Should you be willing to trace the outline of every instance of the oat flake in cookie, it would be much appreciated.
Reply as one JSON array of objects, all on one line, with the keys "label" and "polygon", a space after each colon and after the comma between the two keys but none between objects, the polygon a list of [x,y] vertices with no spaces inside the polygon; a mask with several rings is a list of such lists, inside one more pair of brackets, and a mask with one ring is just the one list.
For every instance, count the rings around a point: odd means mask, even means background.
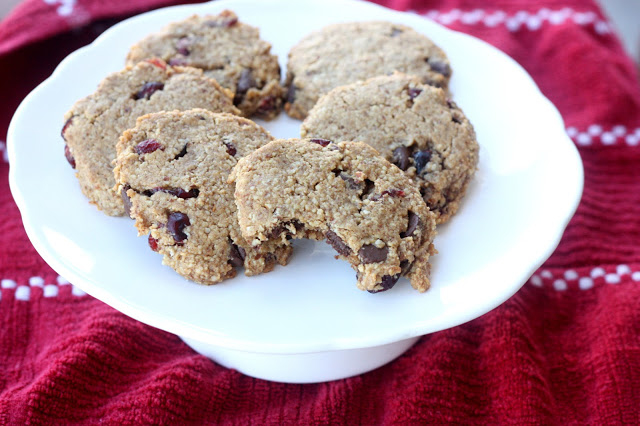
[{"label": "oat flake in cookie", "polygon": [[173,65],[185,65],[203,69],[206,75],[215,79],[224,87],[230,89],[234,94],[234,103],[245,116],[256,115],[266,119],[274,118],[282,108],[283,89],[280,83],[280,68],[276,56],[270,53],[271,45],[259,37],[259,30],[254,27],[241,23],[233,12],[226,10],[217,15],[199,16],[195,15],[185,20],[170,24],[157,33],[150,35],[133,46],[128,54],[127,63],[131,64],[147,58],[158,57]]},{"label": "oat flake in cookie", "polygon": [[65,154],[71,166],[77,170],[77,175],[83,194],[104,213],[114,216],[125,214],[121,195],[114,193],[113,162],[116,156],[116,144],[123,131],[134,126],[138,117],[145,114],[165,110],[203,108],[218,112],[239,113],[233,105],[230,91],[222,88],[213,80],[203,75],[200,69],[167,66],[164,62],[156,59],[143,62],[110,75],[101,82],[96,92],[77,102],[65,116],[65,123],[62,130],[62,136],[66,142]]},{"label": "oat flake in cookie", "polygon": [[388,75],[396,71],[418,76],[422,82],[446,88],[452,71],[446,54],[428,38],[409,27],[388,22],[359,22],[336,24],[328,26],[307,36],[291,49],[289,54],[286,84],[288,88],[286,110],[289,115],[295,118],[304,119],[308,112],[322,95],[339,86],[381,75]]},{"label": "oat flake in cookie", "polygon": [[119,190],[128,201],[131,217],[135,219],[139,235],[149,234],[149,247],[164,256],[163,262],[188,279],[204,284],[213,284],[235,276],[237,267],[244,266],[246,275],[250,276],[272,270],[276,262],[285,266],[291,250],[288,245],[277,241],[267,242],[258,247],[252,247],[241,237],[234,200],[234,186],[227,183],[229,173],[239,159],[273,139],[267,131],[249,120],[228,114],[215,114],[205,110],[195,109],[183,112],[176,111],[155,113],[139,118],[135,128],[125,132],[117,146],[118,155],[114,172]]},{"label": "oat flake in cookie", "polygon": [[372,292],[384,291],[392,287],[401,276],[407,276],[414,288],[424,292],[429,286],[429,258],[435,251],[432,244],[435,233],[435,217],[426,206],[416,186],[403,172],[380,156],[372,147],[360,142],[333,143],[324,139],[290,139],[271,142],[239,161],[230,178],[236,185],[235,196],[242,235],[254,244],[263,244],[268,241],[286,243],[289,238],[325,239],[338,253],[340,258],[347,260],[356,271],[358,288]]},{"label": "oat flake in cookie", "polygon": [[418,184],[425,201],[432,211],[438,215],[438,223],[444,223],[456,212],[477,167],[479,148],[473,127],[460,109],[448,98],[443,90],[421,83],[418,78],[398,73],[391,76],[382,76],[334,89],[320,99],[301,126],[301,137],[320,137],[335,140],[357,140],[364,141],[375,148],[388,160],[394,163]]}]

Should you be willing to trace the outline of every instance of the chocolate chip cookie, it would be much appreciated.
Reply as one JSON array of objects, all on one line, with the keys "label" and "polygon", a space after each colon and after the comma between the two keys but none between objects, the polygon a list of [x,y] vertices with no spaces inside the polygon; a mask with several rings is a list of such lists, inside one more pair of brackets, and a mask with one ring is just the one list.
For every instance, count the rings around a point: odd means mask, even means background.
[{"label": "chocolate chip cookie", "polygon": [[234,103],[245,116],[256,115],[266,119],[274,118],[281,110],[284,90],[280,83],[280,68],[276,56],[270,53],[271,45],[260,38],[258,29],[238,21],[238,17],[232,11],[226,10],[217,15],[199,16],[195,15],[185,20],[169,24],[159,32],[148,36],[133,46],[128,54],[127,63],[132,64],[144,59],[158,57],[173,65],[186,65],[203,69],[206,75],[215,79],[224,87],[230,89],[234,94]]},{"label": "chocolate chip cookie", "polygon": [[417,183],[425,202],[438,217],[438,223],[446,222],[456,211],[477,168],[479,147],[473,127],[463,113],[442,89],[425,84],[417,77],[397,73],[391,76],[382,76],[334,89],[319,100],[301,126],[301,137],[318,137],[336,140],[357,140],[364,141],[376,149],[388,160],[395,164]]},{"label": "chocolate chip cookie", "polygon": [[149,234],[148,241],[151,249],[163,254],[163,263],[171,267],[184,277],[202,284],[213,284],[236,275],[236,268],[244,266],[246,275],[250,276],[272,270],[276,262],[285,266],[291,250],[288,244],[275,240],[252,246],[242,238],[238,224],[234,199],[234,185],[227,183],[228,175],[239,159],[273,139],[267,131],[247,119],[228,114],[215,114],[200,108],[183,112],[175,111],[150,114],[139,118],[134,129],[125,131],[117,146],[118,153],[114,172],[118,190],[122,195],[131,217],[135,219],[139,235]]},{"label": "chocolate chip cookie", "polygon": [[106,214],[114,216],[125,214],[121,196],[113,191],[114,183],[112,162],[116,156],[116,144],[123,131],[134,126],[138,117],[148,113],[175,109],[184,110],[197,107],[219,112],[239,113],[232,103],[232,94],[221,86],[214,80],[204,76],[201,70],[185,67],[169,67],[162,61],[155,59],[142,62],[134,66],[129,66],[122,71],[111,74],[101,82],[96,92],[77,102],[65,116],[65,123],[62,130],[62,137],[66,141],[65,154],[72,167],[76,169],[82,191],[90,201]]},{"label": "chocolate chip cookie", "polygon": [[360,142],[344,142],[336,143],[323,139],[290,139],[271,142],[240,160],[230,176],[230,182],[236,182],[235,196],[242,235],[254,246],[274,241],[286,244],[289,238],[325,239],[338,253],[338,257],[348,261],[356,271],[358,288],[372,292],[389,290],[401,276],[407,276],[413,287],[422,292],[429,288],[429,257],[435,252],[432,242],[435,235],[435,218],[424,202],[415,184],[398,168],[384,159],[370,146]]},{"label": "chocolate chip cookie", "polygon": [[304,119],[308,112],[322,95],[339,86],[381,75],[387,75],[397,71],[418,76],[422,82],[446,88],[452,71],[446,54],[428,38],[409,27],[388,22],[360,22],[335,24],[328,26],[303,38],[289,53],[286,85],[288,89],[285,109],[289,115],[295,118]]}]

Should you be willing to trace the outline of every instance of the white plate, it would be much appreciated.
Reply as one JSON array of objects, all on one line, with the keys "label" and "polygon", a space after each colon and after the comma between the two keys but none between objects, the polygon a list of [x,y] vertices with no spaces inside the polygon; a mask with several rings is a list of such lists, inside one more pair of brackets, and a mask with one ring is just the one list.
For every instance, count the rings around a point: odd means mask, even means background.
[{"label": "white plate", "polygon": [[[566,135],[561,116],[520,66],[496,49],[472,37],[448,30],[420,16],[396,12],[368,3],[354,1],[222,0],[210,3],[162,9],[131,18],[111,28],[90,45],[68,56],[48,79],[23,100],[9,128],[10,184],[29,237],[40,254],[56,271],[93,296],[143,322],[193,340],[230,350],[275,354],[297,354],[374,347],[415,337],[461,324],[487,312],[511,297],[553,251],[581,196],[583,175],[579,154]],[[138,238],[130,219],[107,217],[87,202],[64,156],[60,132],[64,114],[76,100],[91,93],[108,73],[121,69],[130,44],[168,23],[194,14],[217,13],[226,8],[234,10],[242,21],[259,27],[263,38],[271,42],[284,71],[289,48],[311,31],[334,22],[379,19],[406,24],[427,35],[448,52],[454,72],[451,84],[452,95],[473,123],[481,146],[479,170],[457,215],[446,225],[440,227],[435,243],[440,253],[433,258],[432,288],[423,295],[413,290],[404,278],[389,292],[371,295],[356,289],[354,272],[345,262],[334,260],[334,250],[322,242],[298,241],[289,267],[277,267],[272,273],[250,278],[241,276],[209,288],[185,280],[161,263],[161,256],[148,249],[146,238]],[[297,137],[300,122],[282,115],[276,121],[264,124],[276,137]]]}]

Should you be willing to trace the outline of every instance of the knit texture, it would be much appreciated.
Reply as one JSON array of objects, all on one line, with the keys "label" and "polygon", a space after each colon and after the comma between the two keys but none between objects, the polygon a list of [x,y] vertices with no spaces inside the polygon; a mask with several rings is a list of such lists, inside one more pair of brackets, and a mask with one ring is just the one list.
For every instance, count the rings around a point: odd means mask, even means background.
[{"label": "knit texture", "polygon": [[[179,338],[130,319],[64,281],[37,254],[26,235],[9,190],[7,161],[0,161],[0,199],[3,215],[0,225],[0,323],[0,424],[66,424],[70,423],[145,424],[417,424],[450,422],[468,424],[640,424],[640,161],[640,86],[637,72],[606,19],[593,0],[492,0],[485,2],[469,0],[379,0],[380,4],[399,10],[411,10],[452,28],[481,38],[509,54],[529,72],[545,95],[558,107],[585,164],[584,196],[555,253],[510,300],[487,314],[464,325],[423,337],[413,348],[390,364],[358,377],[314,385],[287,385],[254,379],[218,365],[188,348]],[[4,135],[16,105],[70,52],[89,42],[112,24],[132,14],[178,2],[167,0],[26,0],[0,24],[0,135]]]}]

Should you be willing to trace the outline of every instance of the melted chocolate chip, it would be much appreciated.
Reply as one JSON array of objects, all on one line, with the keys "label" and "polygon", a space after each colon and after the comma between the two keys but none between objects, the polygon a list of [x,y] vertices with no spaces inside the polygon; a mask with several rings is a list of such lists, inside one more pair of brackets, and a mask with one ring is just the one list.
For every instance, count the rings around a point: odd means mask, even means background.
[{"label": "melted chocolate chip", "polygon": [[239,79],[237,83],[236,89],[236,93],[234,99],[234,104],[237,105],[243,101],[246,94],[248,90],[252,88],[257,86],[256,82],[253,76],[252,70],[248,68],[244,68],[240,74]]},{"label": "melted chocolate chip", "polygon": [[134,96],[135,101],[143,98],[148,100],[155,92],[164,89],[164,84],[160,82],[146,82],[142,87]]},{"label": "melted chocolate chip", "polygon": [[292,83],[289,87],[287,91],[286,100],[289,103],[293,103],[295,100],[296,91],[296,87]]},{"label": "melted chocolate chip", "polygon": [[178,53],[184,56],[186,56],[190,55],[190,46],[191,48],[193,42],[191,38],[187,37],[181,37],[176,43],[176,49]]},{"label": "melted chocolate chip", "polygon": [[185,144],[181,151],[174,157],[174,160],[176,160],[183,157],[187,154],[187,145],[189,144]]},{"label": "melted chocolate chip", "polygon": [[167,193],[174,196],[182,199],[197,198],[199,194],[199,190],[196,188],[192,188],[188,191],[181,188],[169,187],[170,188],[160,187],[156,187],[149,191],[146,191],[142,194],[148,196],[152,195],[157,192],[162,192]]},{"label": "melted chocolate chip", "polygon": [[340,255],[347,256],[351,255],[352,251],[348,245],[336,234],[332,231],[327,231],[326,235],[325,233],[326,242],[334,248]]},{"label": "melted chocolate chip", "polygon": [[420,220],[419,216],[411,211],[409,211],[408,214],[408,224],[407,228],[404,232],[400,233],[401,238],[410,237],[408,236],[414,235],[413,234],[417,228],[420,221]]},{"label": "melted chocolate chip", "polygon": [[372,244],[362,246],[358,253],[358,254],[363,264],[375,263],[382,262],[386,260],[388,253],[388,247],[379,248]]},{"label": "melted chocolate chip", "polygon": [[401,170],[406,171],[409,166],[409,150],[406,146],[402,146],[397,148],[393,152],[393,163],[401,169]]},{"label": "melted chocolate chip", "polygon": [[223,143],[225,146],[228,154],[232,156],[235,156],[237,152],[236,148],[234,144],[229,142],[223,142]]},{"label": "melted chocolate chip", "polygon": [[418,151],[413,154],[414,164],[417,173],[420,174],[423,170],[431,158],[432,152],[427,149],[425,150]]},{"label": "melted chocolate chip", "polygon": [[176,243],[181,243],[188,238],[188,235],[183,232],[186,227],[191,225],[189,218],[186,214],[179,212],[174,212],[169,214],[168,219],[167,225],[167,229],[172,235]]},{"label": "melted chocolate chip", "polygon": [[246,253],[245,249],[233,243],[230,243],[229,258],[228,263],[235,267],[241,267],[244,265],[244,261],[246,257]]},{"label": "melted chocolate chip", "polygon": [[72,154],[69,147],[65,143],[64,153],[65,157],[70,165],[74,170],[76,168],[76,164],[75,159]]},{"label": "melted chocolate chip", "polygon": [[392,288],[397,282],[400,277],[400,274],[397,274],[393,276],[389,275],[386,275],[382,277],[380,285],[382,288],[378,290],[368,290],[369,293],[377,293],[386,291]]},{"label": "melted chocolate chip", "polygon": [[449,65],[443,62],[437,61],[430,61],[429,64],[432,70],[446,77],[450,77],[451,75],[451,69]]},{"label": "melted chocolate chip", "polygon": [[410,271],[412,266],[414,265],[407,260],[403,260],[400,264],[401,271],[401,275],[404,276]]}]

